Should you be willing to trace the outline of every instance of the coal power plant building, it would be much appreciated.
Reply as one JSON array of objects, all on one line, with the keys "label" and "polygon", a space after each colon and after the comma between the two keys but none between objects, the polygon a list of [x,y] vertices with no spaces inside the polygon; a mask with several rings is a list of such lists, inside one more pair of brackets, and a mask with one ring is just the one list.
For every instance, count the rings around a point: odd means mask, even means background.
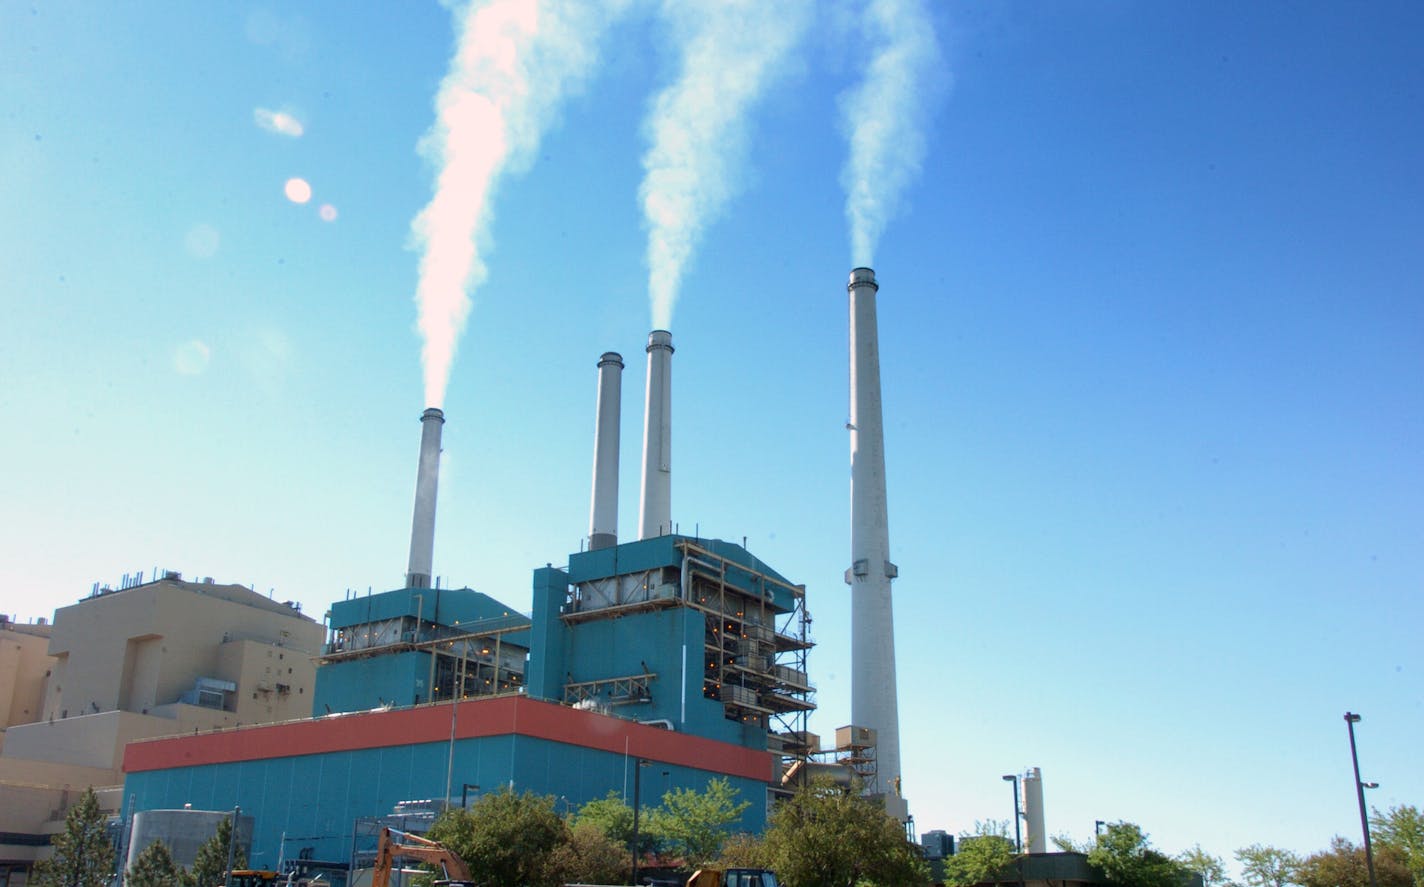
[{"label": "coal power plant building", "polygon": [[724,778],[751,803],[740,825],[751,832],[764,828],[769,800],[781,789],[782,753],[792,754],[810,709],[803,591],[734,543],[669,535],[571,555],[567,569],[536,569],[532,621],[472,589],[408,588],[334,603],[330,638],[317,670],[315,718],[132,743],[126,748],[124,795],[133,810],[241,808],[253,821],[251,865],[276,869],[280,860],[299,860],[336,878],[364,850],[357,821],[385,816],[415,799],[459,804],[483,792],[507,789],[554,796],[572,808],[613,791],[632,799],[636,777],[648,803],[675,788],[703,789],[712,778]]},{"label": "coal power plant building", "polygon": [[644,454],[643,538],[619,543],[616,522],[620,356],[609,351],[600,358],[589,549],[569,555],[565,566],[534,569],[530,615],[473,589],[432,586],[433,545],[442,411],[424,412],[410,556],[404,588],[338,600],[329,607],[326,641],[318,657],[310,718],[131,743],[125,749],[123,794],[127,811],[240,809],[252,822],[250,866],[288,871],[343,887],[371,858],[380,821],[472,802],[482,793],[507,790],[554,796],[562,812],[611,793],[653,806],[671,789],[703,790],[713,779],[724,779],[750,803],[737,828],[759,833],[793,763],[818,751],[806,721],[813,709],[805,590],[737,544],[671,532],[670,336],[658,330],[649,339],[651,430]]}]

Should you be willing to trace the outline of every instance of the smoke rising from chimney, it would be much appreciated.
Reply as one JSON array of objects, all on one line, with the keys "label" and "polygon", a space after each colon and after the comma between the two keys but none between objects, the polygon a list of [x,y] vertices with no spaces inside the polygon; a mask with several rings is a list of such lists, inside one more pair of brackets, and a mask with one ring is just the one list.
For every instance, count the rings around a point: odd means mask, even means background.
[{"label": "smoke rising from chimney", "polygon": [[748,112],[781,62],[798,41],[810,19],[811,4],[805,0],[718,0],[714,2],[666,0],[661,7],[680,61],[679,78],[653,99],[644,126],[651,143],[643,159],[645,176],[639,191],[648,233],[647,257],[653,327],[668,330],[684,271],[705,227],[733,194],[736,173],[746,149]]},{"label": "smoke rising from chimney", "polygon": [[540,138],[552,121],[565,95],[577,89],[593,67],[599,36],[626,4],[623,0],[489,0],[456,7],[456,49],[436,98],[436,121],[422,139],[418,150],[437,169],[433,198],[412,222],[413,244],[422,252],[416,294],[418,328],[424,340],[422,352],[427,406],[442,406],[455,349],[472,304],[469,293],[488,276],[481,252],[489,248],[492,197],[504,173],[525,171],[536,155]]},{"label": "smoke rising from chimney", "polygon": [[873,266],[875,248],[889,218],[895,213],[902,191],[919,171],[926,151],[924,130],[931,105],[949,84],[926,0],[867,0],[862,17],[865,44],[874,48],[861,82],[841,97],[843,127],[849,142],[850,153],[842,173],[854,266]]}]

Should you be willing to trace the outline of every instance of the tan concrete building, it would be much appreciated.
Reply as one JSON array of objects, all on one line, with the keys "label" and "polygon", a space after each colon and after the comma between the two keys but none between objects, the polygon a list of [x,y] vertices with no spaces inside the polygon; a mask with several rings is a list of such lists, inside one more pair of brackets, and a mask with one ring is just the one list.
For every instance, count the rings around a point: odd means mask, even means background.
[{"label": "tan concrete building", "polygon": [[29,624],[13,622],[8,615],[0,614],[0,751],[3,751],[5,735],[11,726],[32,722],[40,717],[45,695],[46,681],[55,659],[47,654],[52,629],[45,618]]},{"label": "tan concrete building", "polygon": [[[0,750],[0,887],[19,887],[31,862],[48,855],[48,836],[61,828],[66,809],[86,787],[95,787],[106,810],[119,812],[123,748],[131,740],[204,730],[310,717],[315,671],[313,659],[322,650],[325,629],[290,603],[276,602],[239,585],[191,582],[174,576],[116,591],[103,589],[76,604],[57,610],[42,651],[19,626],[0,634],[0,714],[11,711]],[[15,634],[14,652],[6,643]]]}]

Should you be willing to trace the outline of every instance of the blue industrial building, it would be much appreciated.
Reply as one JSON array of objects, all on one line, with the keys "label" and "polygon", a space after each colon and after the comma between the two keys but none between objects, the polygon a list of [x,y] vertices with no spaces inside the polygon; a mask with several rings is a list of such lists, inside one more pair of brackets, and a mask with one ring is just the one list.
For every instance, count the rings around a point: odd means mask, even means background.
[{"label": "blue industrial building", "polygon": [[464,795],[508,787],[556,797],[566,810],[614,791],[630,796],[639,777],[645,797],[656,799],[671,788],[702,788],[712,778],[726,778],[751,804],[739,825],[760,832],[788,761],[810,752],[805,719],[814,706],[805,662],[810,648],[804,591],[738,545],[672,534],[571,555],[566,569],[547,567],[534,571],[532,618],[471,589],[407,588],[332,604],[329,641],[319,664],[311,720],[133,743],[125,754],[125,793],[135,809],[242,809],[255,818],[251,864],[271,868],[294,861],[305,871],[320,869],[339,887],[371,846],[361,826],[414,799],[459,803]]}]

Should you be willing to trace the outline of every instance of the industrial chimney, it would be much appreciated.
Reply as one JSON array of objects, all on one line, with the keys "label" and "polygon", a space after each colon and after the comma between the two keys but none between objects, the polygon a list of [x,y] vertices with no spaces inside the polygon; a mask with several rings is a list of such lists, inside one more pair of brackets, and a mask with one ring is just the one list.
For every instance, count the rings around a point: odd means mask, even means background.
[{"label": "industrial chimney", "polygon": [[406,583],[409,588],[425,588],[431,586],[437,490],[442,428],[444,423],[443,412],[437,408],[428,408],[421,416],[422,429],[408,568]]},{"label": "industrial chimney", "polygon": [[852,625],[852,722],[876,731],[876,782],[869,790],[884,796],[888,812],[903,821],[908,815],[908,807],[902,795],[891,585],[899,570],[889,559],[888,521],[876,307],[878,286],[871,268],[853,268],[849,281],[850,442],[851,466],[851,567],[844,576],[851,587]]},{"label": "industrial chimney", "polygon": [[1032,853],[1047,853],[1044,819],[1042,778],[1040,768],[1031,766],[1025,773],[1022,780],[1024,798],[1023,803],[1027,835],[1027,852]]},{"label": "industrial chimney", "polygon": [[589,549],[594,550],[617,545],[617,517],[620,437],[621,379],[624,363],[619,353],[607,352],[602,355],[598,364],[598,386],[589,536]]},{"label": "industrial chimney", "polygon": [[671,450],[670,401],[671,379],[670,359],[674,351],[669,331],[655,330],[649,333],[647,348],[648,361],[643,452],[643,469],[640,508],[640,538],[645,539],[671,533],[671,487],[670,458]]}]

